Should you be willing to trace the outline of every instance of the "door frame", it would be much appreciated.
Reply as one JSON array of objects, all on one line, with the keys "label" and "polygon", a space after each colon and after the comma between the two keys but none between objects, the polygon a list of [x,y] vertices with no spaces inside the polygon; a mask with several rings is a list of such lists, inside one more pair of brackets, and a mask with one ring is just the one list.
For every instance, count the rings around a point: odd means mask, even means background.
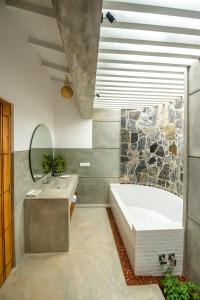
[{"label": "door frame", "polygon": [[11,162],[10,166],[11,170],[10,181],[10,188],[11,206],[11,225],[12,243],[12,269],[16,266],[15,259],[15,232],[14,227],[15,229],[14,214],[14,105],[9,101],[3,97],[0,96],[0,102],[5,102],[9,104],[10,104],[11,109],[10,122],[10,144],[11,158]]}]

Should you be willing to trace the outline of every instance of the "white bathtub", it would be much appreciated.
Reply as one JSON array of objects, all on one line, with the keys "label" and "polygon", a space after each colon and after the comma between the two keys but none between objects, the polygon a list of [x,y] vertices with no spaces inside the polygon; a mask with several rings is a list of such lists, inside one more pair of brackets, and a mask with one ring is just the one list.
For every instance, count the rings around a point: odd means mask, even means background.
[{"label": "white bathtub", "polygon": [[[163,271],[167,268],[172,265],[168,258],[169,254],[175,253],[176,264],[173,268],[174,274],[182,274],[183,256],[184,231],[183,226],[183,200],[179,197],[166,191],[156,188],[146,186],[129,184],[110,184],[110,205],[128,254],[132,266],[136,275],[162,275]],[[159,260],[159,254],[165,254],[167,264],[163,265],[160,265]]]}]

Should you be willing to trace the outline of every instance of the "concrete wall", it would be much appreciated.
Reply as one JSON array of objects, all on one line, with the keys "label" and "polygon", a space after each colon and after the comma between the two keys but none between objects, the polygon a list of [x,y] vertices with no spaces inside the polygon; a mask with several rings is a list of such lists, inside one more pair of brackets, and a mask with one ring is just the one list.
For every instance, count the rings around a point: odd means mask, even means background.
[{"label": "concrete wall", "polygon": [[[63,147],[55,149],[55,155],[62,155],[66,161],[66,172],[79,174],[78,195],[78,203],[83,205],[87,204],[104,205],[108,203],[108,199],[109,183],[119,182],[119,157],[120,153],[119,149],[120,145],[120,111],[107,110],[109,111],[96,109],[94,112],[92,124],[93,124],[93,142],[92,149],[65,148]],[[89,167],[80,167],[80,162],[88,162],[92,165]],[[74,139],[79,138],[79,135],[74,137]],[[71,127],[72,131],[73,127]]]},{"label": "concrete wall", "polygon": [[23,204],[24,194],[35,186],[30,174],[28,156],[28,151],[32,134],[35,127],[40,123],[46,124],[50,130],[53,137],[54,135],[54,122],[55,88],[50,82],[48,73],[42,68],[40,59],[35,50],[30,47],[27,42],[27,37],[17,18],[16,12],[9,10],[1,1],[0,6],[0,96],[9,102],[13,104],[13,110],[14,122],[13,126],[14,130],[13,156],[14,164],[14,219],[15,247],[15,253],[16,263],[20,262],[24,252],[23,217]]},{"label": "concrete wall", "polygon": [[80,114],[77,103],[75,102],[73,98],[69,101],[67,101],[59,95],[59,91],[62,85],[58,83],[55,83],[55,87],[58,92],[56,101],[55,116],[55,128],[56,132],[55,141],[55,148],[92,148],[92,119],[81,119]]},{"label": "concrete wall", "polygon": [[200,260],[199,256],[200,252],[200,187],[199,183],[200,173],[200,130],[199,132],[200,124],[200,63],[198,60],[189,70],[189,88],[188,111],[188,178],[187,202],[186,213],[186,239],[185,268],[187,277],[195,282],[200,284]]},{"label": "concrete wall", "polygon": [[38,182],[33,182],[30,171],[29,164],[29,151],[28,150],[24,151],[15,151],[13,155],[14,167],[14,228],[15,250],[15,261],[17,265],[20,262],[24,254],[24,195],[29,191],[34,188],[38,188],[40,184],[39,180]]}]

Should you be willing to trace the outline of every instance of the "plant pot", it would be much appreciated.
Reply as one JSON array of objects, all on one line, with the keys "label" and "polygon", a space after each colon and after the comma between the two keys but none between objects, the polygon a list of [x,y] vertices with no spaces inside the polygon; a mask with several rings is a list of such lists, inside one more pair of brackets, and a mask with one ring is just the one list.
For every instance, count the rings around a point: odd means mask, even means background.
[{"label": "plant pot", "polygon": [[53,176],[57,177],[65,174],[64,172],[62,173],[53,173]]}]

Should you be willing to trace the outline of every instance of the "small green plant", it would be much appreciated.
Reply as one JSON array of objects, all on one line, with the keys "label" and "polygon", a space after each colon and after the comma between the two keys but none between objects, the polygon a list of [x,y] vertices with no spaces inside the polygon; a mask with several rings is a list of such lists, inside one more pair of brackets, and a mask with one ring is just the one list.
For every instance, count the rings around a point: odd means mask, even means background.
[{"label": "small green plant", "polygon": [[170,269],[168,269],[165,273],[163,278],[161,279],[160,284],[165,296],[167,300],[200,300],[200,286],[193,284],[195,283],[189,282],[184,282],[182,281],[178,278],[172,275],[172,273]]},{"label": "small green plant", "polygon": [[53,173],[56,174],[56,173],[61,174],[59,173],[64,173],[65,169],[65,161],[63,157],[61,156],[56,156],[53,161]]},{"label": "small green plant", "polygon": [[53,159],[51,155],[49,154],[44,154],[46,153],[42,154],[42,168],[44,173],[49,173],[51,171],[52,167],[52,163]]}]

